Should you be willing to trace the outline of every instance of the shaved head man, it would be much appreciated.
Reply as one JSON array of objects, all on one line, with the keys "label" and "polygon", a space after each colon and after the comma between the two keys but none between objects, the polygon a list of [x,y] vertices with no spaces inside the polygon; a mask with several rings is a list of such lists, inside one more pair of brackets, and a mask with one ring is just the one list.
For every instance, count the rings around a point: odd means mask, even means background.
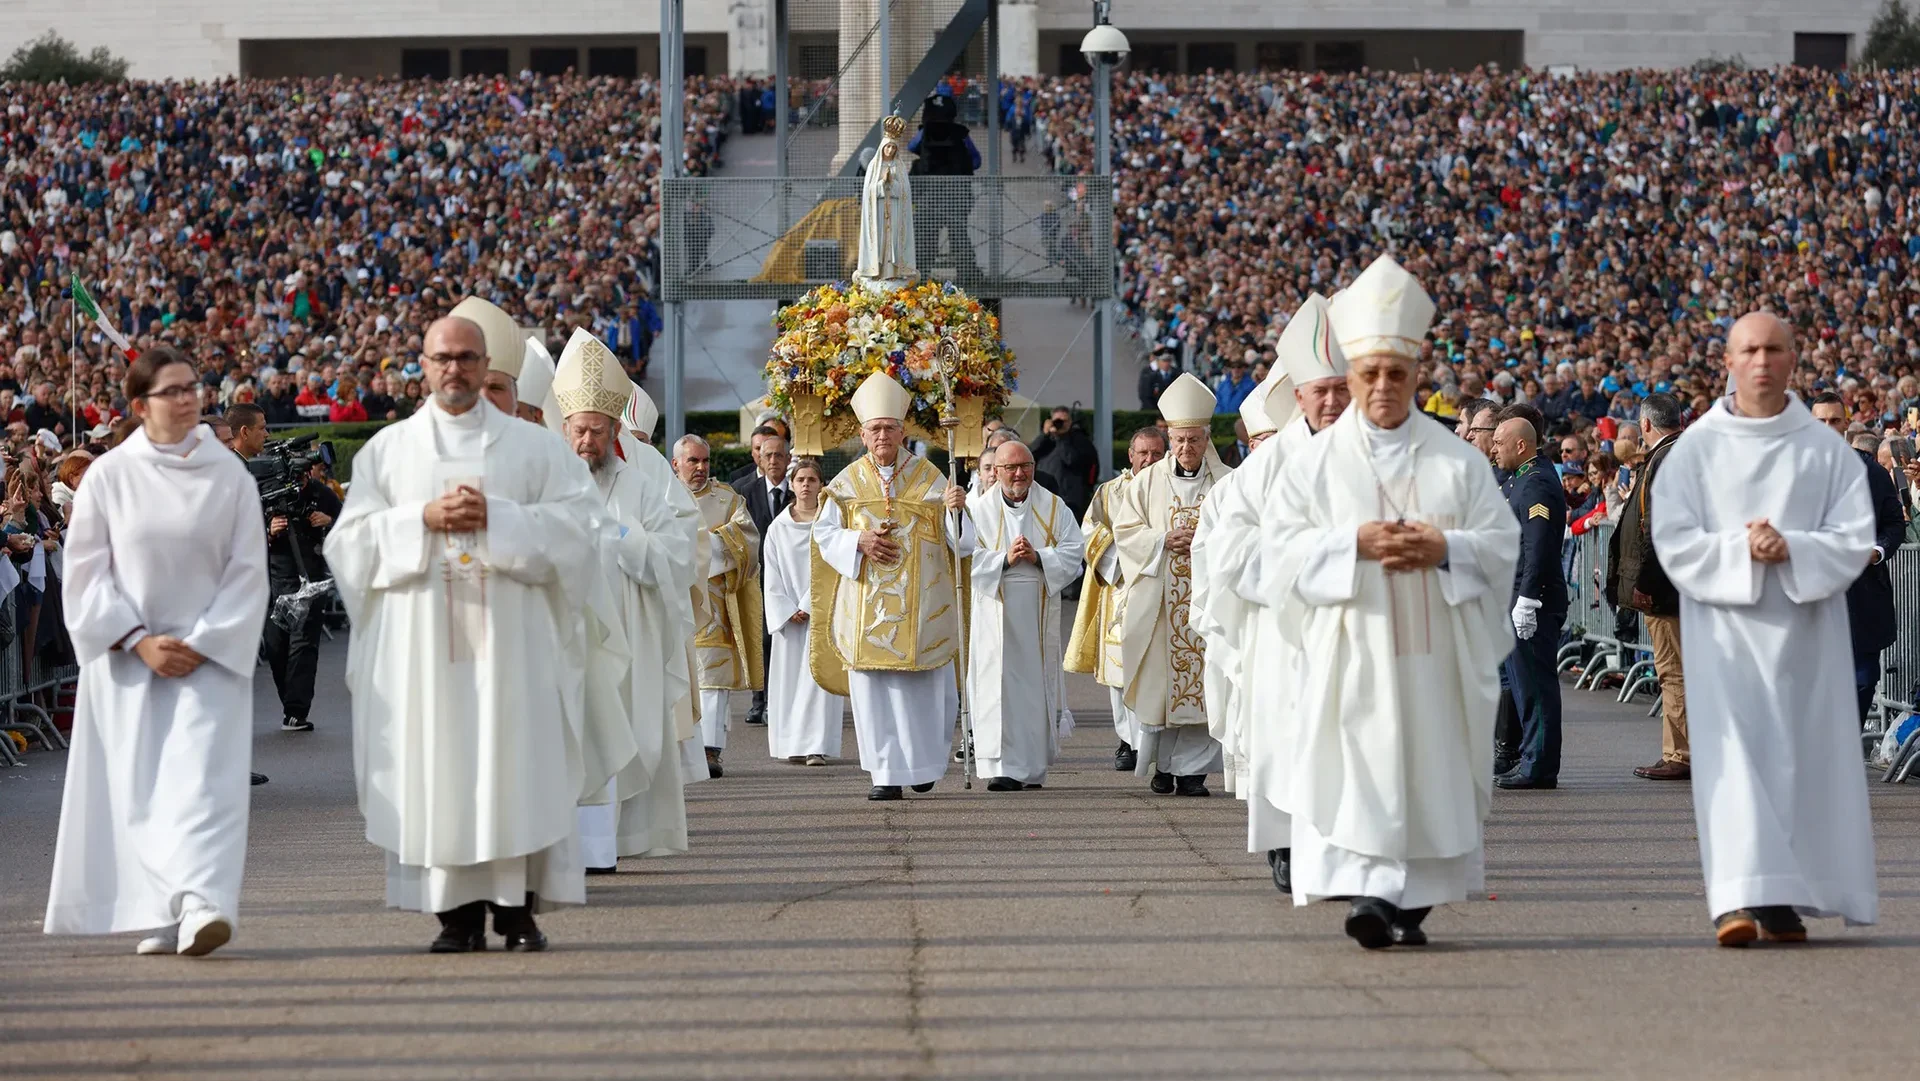
[{"label": "shaved head man", "polygon": [[1740,416],[1765,417],[1778,414],[1786,405],[1788,380],[1795,362],[1795,346],[1791,330],[1780,318],[1768,312],[1754,312],[1740,318],[1730,330],[1725,357],[1734,388],[1734,404]]},{"label": "shaved head man", "polygon": [[1535,456],[1538,447],[1537,436],[1532,423],[1520,416],[1498,422],[1492,437],[1493,456],[1495,464],[1502,470],[1511,471]]}]

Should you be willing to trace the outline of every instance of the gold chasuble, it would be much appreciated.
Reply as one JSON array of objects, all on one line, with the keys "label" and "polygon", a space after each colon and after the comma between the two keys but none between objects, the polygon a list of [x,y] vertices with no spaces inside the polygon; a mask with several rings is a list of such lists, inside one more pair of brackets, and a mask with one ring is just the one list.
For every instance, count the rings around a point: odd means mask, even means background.
[{"label": "gold chasuble", "polygon": [[763,685],[762,629],[764,613],[756,559],[758,536],[743,498],[729,487],[711,482],[693,494],[708,534],[717,539],[724,554],[722,570],[694,586],[696,593],[705,591],[705,606],[697,605],[698,623],[694,644],[699,667],[699,685],[706,690],[759,690]]},{"label": "gold chasuble", "polygon": [[1117,688],[1124,687],[1120,623],[1123,588],[1113,559],[1107,561],[1115,568],[1114,581],[1105,581],[1097,569],[1115,545],[1112,525],[1114,506],[1132,472],[1130,468],[1097,488],[1082,526],[1086,544],[1084,556],[1087,570],[1063,666],[1066,671],[1094,675],[1102,686]]},{"label": "gold chasuble", "polygon": [[1205,640],[1188,622],[1193,586],[1190,553],[1166,551],[1162,543],[1169,529],[1197,526],[1202,502],[1213,485],[1230,472],[1210,451],[1195,477],[1177,477],[1175,457],[1164,458],[1130,480],[1114,506],[1114,534],[1125,585],[1120,619],[1126,702],[1144,726],[1206,724],[1203,684]]},{"label": "gold chasuble", "polygon": [[844,578],[813,549],[812,611],[832,613],[828,619],[814,619],[810,625],[811,665],[816,682],[832,693],[847,694],[846,670],[919,672],[942,668],[955,658],[962,619],[945,529],[944,478],[931,463],[902,451],[889,486],[870,456],[863,456],[838,475],[823,494],[837,506],[847,530],[881,529],[891,521],[890,536],[902,545],[902,558],[890,566],[863,559],[857,579]]}]

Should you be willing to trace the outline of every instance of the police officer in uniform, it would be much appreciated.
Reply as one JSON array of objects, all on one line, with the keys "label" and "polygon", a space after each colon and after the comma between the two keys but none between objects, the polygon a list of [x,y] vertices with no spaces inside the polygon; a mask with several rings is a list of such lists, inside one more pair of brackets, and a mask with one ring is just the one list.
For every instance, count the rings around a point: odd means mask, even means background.
[{"label": "police officer in uniform", "polygon": [[1561,692],[1555,662],[1569,599],[1559,553],[1566,529],[1566,498],[1552,465],[1540,451],[1541,433],[1532,411],[1521,405],[1502,410],[1494,436],[1495,465],[1508,474],[1501,487],[1521,525],[1521,548],[1515,576],[1513,619],[1517,642],[1503,668],[1520,721],[1519,755],[1512,769],[1494,778],[1500,789],[1556,788],[1561,754]]}]

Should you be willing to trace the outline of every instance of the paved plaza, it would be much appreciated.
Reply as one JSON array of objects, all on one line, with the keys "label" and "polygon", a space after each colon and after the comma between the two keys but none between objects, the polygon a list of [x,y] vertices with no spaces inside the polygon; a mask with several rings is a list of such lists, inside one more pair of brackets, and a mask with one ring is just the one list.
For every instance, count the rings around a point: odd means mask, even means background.
[{"label": "paved plaza", "polygon": [[[1110,768],[1111,732],[1092,684],[1072,686],[1080,726],[1043,792],[963,791],[957,769],[928,797],[871,805],[854,764],[808,769],[764,758],[764,730],[736,724],[726,777],[688,790],[693,851],[589,881],[590,905],[544,918],[556,950],[546,954],[426,955],[433,920],[382,908],[382,863],[354,807],[349,728],[342,701],[316,713],[317,733],[280,734],[265,674],[257,682],[256,766],[273,780],[255,791],[245,901],[235,943],[206,960],[133,957],[133,937],[48,939],[40,934],[63,770],[59,756],[39,752],[0,780],[0,1077],[236,1079],[619,1078],[813,1079],[1563,1077],[1730,1078],[1891,1076],[1920,1044],[1910,1017],[1920,942],[1920,786],[1873,787],[1884,923],[1851,932],[1821,921],[1809,947],[1720,951],[1710,943],[1686,787],[1634,781],[1626,771],[1658,748],[1656,722],[1599,696],[1572,693],[1561,790],[1498,794],[1486,835],[1490,900],[1435,910],[1429,949],[1364,953],[1341,934],[1339,906],[1295,909],[1274,893],[1263,862],[1244,853],[1244,809],[1234,800],[1160,797]],[[322,687],[337,686],[344,649],[334,643],[323,656]]]}]

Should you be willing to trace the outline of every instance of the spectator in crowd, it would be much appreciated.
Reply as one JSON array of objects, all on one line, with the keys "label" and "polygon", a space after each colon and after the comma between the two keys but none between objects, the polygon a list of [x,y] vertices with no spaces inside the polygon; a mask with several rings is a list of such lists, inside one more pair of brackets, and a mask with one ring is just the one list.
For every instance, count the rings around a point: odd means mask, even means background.
[{"label": "spectator in crowd", "polygon": [[1160,395],[1177,377],[1174,354],[1165,348],[1154,351],[1143,369],[1138,384],[1138,394],[1141,411],[1156,410]]},{"label": "spectator in crowd", "polygon": [[1609,539],[1605,596],[1620,609],[1638,611],[1645,621],[1661,692],[1664,746],[1659,763],[1634,768],[1635,776],[1657,780],[1688,780],[1691,775],[1683,668],[1680,652],[1679,595],[1663,570],[1651,542],[1653,478],[1684,427],[1682,407],[1674,396],[1656,392],[1642,403],[1639,426],[1650,445],[1623,506],[1618,526]]},{"label": "spectator in crowd", "polygon": [[[1860,720],[1864,722],[1873,705],[1882,672],[1881,654],[1897,640],[1897,625],[1889,561],[1904,539],[1905,525],[1896,484],[1876,460],[1874,451],[1854,448],[1867,472],[1869,493],[1875,516],[1875,539],[1870,561],[1847,591],[1848,613]],[[1814,418],[1845,438],[1849,420],[1845,400],[1835,392],[1824,392],[1814,397],[1809,407]]]},{"label": "spectator in crowd", "polygon": [[1040,436],[1029,449],[1037,464],[1037,475],[1046,478],[1040,483],[1064,501],[1073,512],[1076,523],[1084,517],[1099,479],[1100,457],[1091,439],[1075,422],[1072,410],[1064,406],[1056,406],[1052,410]]},{"label": "spectator in crowd", "polygon": [[1258,383],[1248,374],[1252,361],[1257,355],[1257,351],[1248,349],[1246,357],[1237,355],[1229,359],[1226,364],[1227,372],[1217,380],[1213,388],[1216,398],[1216,414],[1237,414],[1242,403]]},{"label": "spectator in crowd", "polygon": [[339,378],[337,391],[329,408],[328,420],[333,423],[342,423],[365,422],[368,418],[367,412],[358,398],[356,381],[352,375],[344,375]]},{"label": "spectator in crowd", "polygon": [[309,421],[327,421],[330,417],[333,404],[333,400],[326,390],[324,377],[318,372],[313,372],[307,378],[307,385],[296,400],[296,409],[299,419]]}]

